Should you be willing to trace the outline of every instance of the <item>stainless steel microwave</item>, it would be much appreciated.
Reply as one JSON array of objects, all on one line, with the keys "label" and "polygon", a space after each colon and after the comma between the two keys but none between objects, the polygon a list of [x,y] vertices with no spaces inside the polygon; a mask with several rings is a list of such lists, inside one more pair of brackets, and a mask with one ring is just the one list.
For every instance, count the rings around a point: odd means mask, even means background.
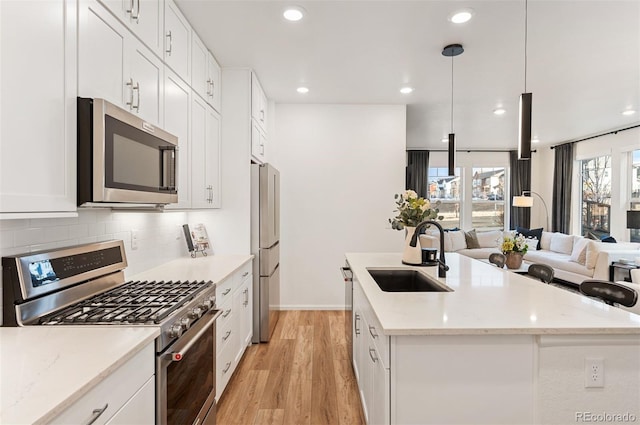
[{"label": "stainless steel microwave", "polygon": [[178,202],[176,172],[178,139],[169,133],[114,105],[103,99],[78,97],[77,102],[77,168],[77,192],[78,206],[110,206],[115,203],[122,206],[147,205],[163,205]]}]

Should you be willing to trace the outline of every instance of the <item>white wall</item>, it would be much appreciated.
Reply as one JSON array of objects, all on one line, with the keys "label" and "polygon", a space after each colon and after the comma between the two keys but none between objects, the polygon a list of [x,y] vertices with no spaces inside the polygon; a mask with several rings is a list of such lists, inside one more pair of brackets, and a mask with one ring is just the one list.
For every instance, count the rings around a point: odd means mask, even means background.
[{"label": "white wall", "polygon": [[344,284],[338,268],[343,265],[345,252],[401,252],[403,244],[403,233],[391,230],[387,221],[393,214],[394,205],[393,196],[404,189],[406,155],[405,150],[406,114],[404,105],[276,105],[275,149],[270,152],[270,162],[279,169],[281,177],[281,303],[283,308],[344,308]]}]

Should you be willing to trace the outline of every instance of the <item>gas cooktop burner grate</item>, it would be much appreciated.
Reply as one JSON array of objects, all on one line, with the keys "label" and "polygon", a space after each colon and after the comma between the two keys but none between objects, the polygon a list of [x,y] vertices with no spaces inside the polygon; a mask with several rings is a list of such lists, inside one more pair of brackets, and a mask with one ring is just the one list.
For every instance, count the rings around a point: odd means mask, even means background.
[{"label": "gas cooktop burner grate", "polygon": [[106,292],[89,298],[41,318],[39,323],[44,325],[63,324],[140,324],[149,323],[158,324],[203,290],[210,286],[212,282],[196,281],[185,282],[161,281],[129,281],[118,287]]}]

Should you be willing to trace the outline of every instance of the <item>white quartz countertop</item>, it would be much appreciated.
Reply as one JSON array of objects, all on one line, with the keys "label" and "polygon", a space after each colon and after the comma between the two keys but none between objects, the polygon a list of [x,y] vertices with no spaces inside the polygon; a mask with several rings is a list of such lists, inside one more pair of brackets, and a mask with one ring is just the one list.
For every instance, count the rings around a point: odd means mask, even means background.
[{"label": "white quartz countertop", "polygon": [[220,282],[232,274],[246,263],[252,260],[254,256],[252,255],[228,254],[228,255],[217,254],[213,255],[203,256],[199,255],[195,258],[187,257],[180,258],[146,271],[127,278],[130,280],[167,280],[196,281],[200,280],[209,281],[216,283]]},{"label": "white quartz countertop", "polygon": [[48,422],[67,408],[128,360],[159,335],[159,328],[142,326],[131,327],[89,326],[30,326],[32,327],[0,328],[0,424],[39,424]]},{"label": "white quartz countertop", "polygon": [[[346,257],[384,331],[388,335],[461,335],[484,334],[640,334],[640,316],[570,292],[474,259],[453,253],[446,253],[446,261],[450,268],[445,278],[437,278],[437,267],[412,267],[401,264],[401,253],[347,253]],[[383,292],[367,271],[367,267],[415,268],[453,289],[453,292]]]}]

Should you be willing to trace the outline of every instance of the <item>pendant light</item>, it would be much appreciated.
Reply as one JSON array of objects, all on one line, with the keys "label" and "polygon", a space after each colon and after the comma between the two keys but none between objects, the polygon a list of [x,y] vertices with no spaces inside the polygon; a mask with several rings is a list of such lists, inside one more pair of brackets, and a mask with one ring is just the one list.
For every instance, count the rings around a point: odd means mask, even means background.
[{"label": "pendant light", "polygon": [[520,94],[519,109],[519,128],[518,151],[518,160],[529,160],[531,157],[531,139],[532,117],[532,93],[528,93],[526,85],[527,79],[527,45],[528,5],[527,0],[525,0],[525,18],[524,57],[524,93]]},{"label": "pendant light", "polygon": [[460,55],[464,52],[462,45],[458,44],[451,44],[444,47],[442,55],[447,57],[451,57],[451,129],[448,138],[448,176],[455,176],[455,154],[456,150],[455,143],[455,137],[453,125],[453,90],[454,86],[453,65],[453,57]]}]

